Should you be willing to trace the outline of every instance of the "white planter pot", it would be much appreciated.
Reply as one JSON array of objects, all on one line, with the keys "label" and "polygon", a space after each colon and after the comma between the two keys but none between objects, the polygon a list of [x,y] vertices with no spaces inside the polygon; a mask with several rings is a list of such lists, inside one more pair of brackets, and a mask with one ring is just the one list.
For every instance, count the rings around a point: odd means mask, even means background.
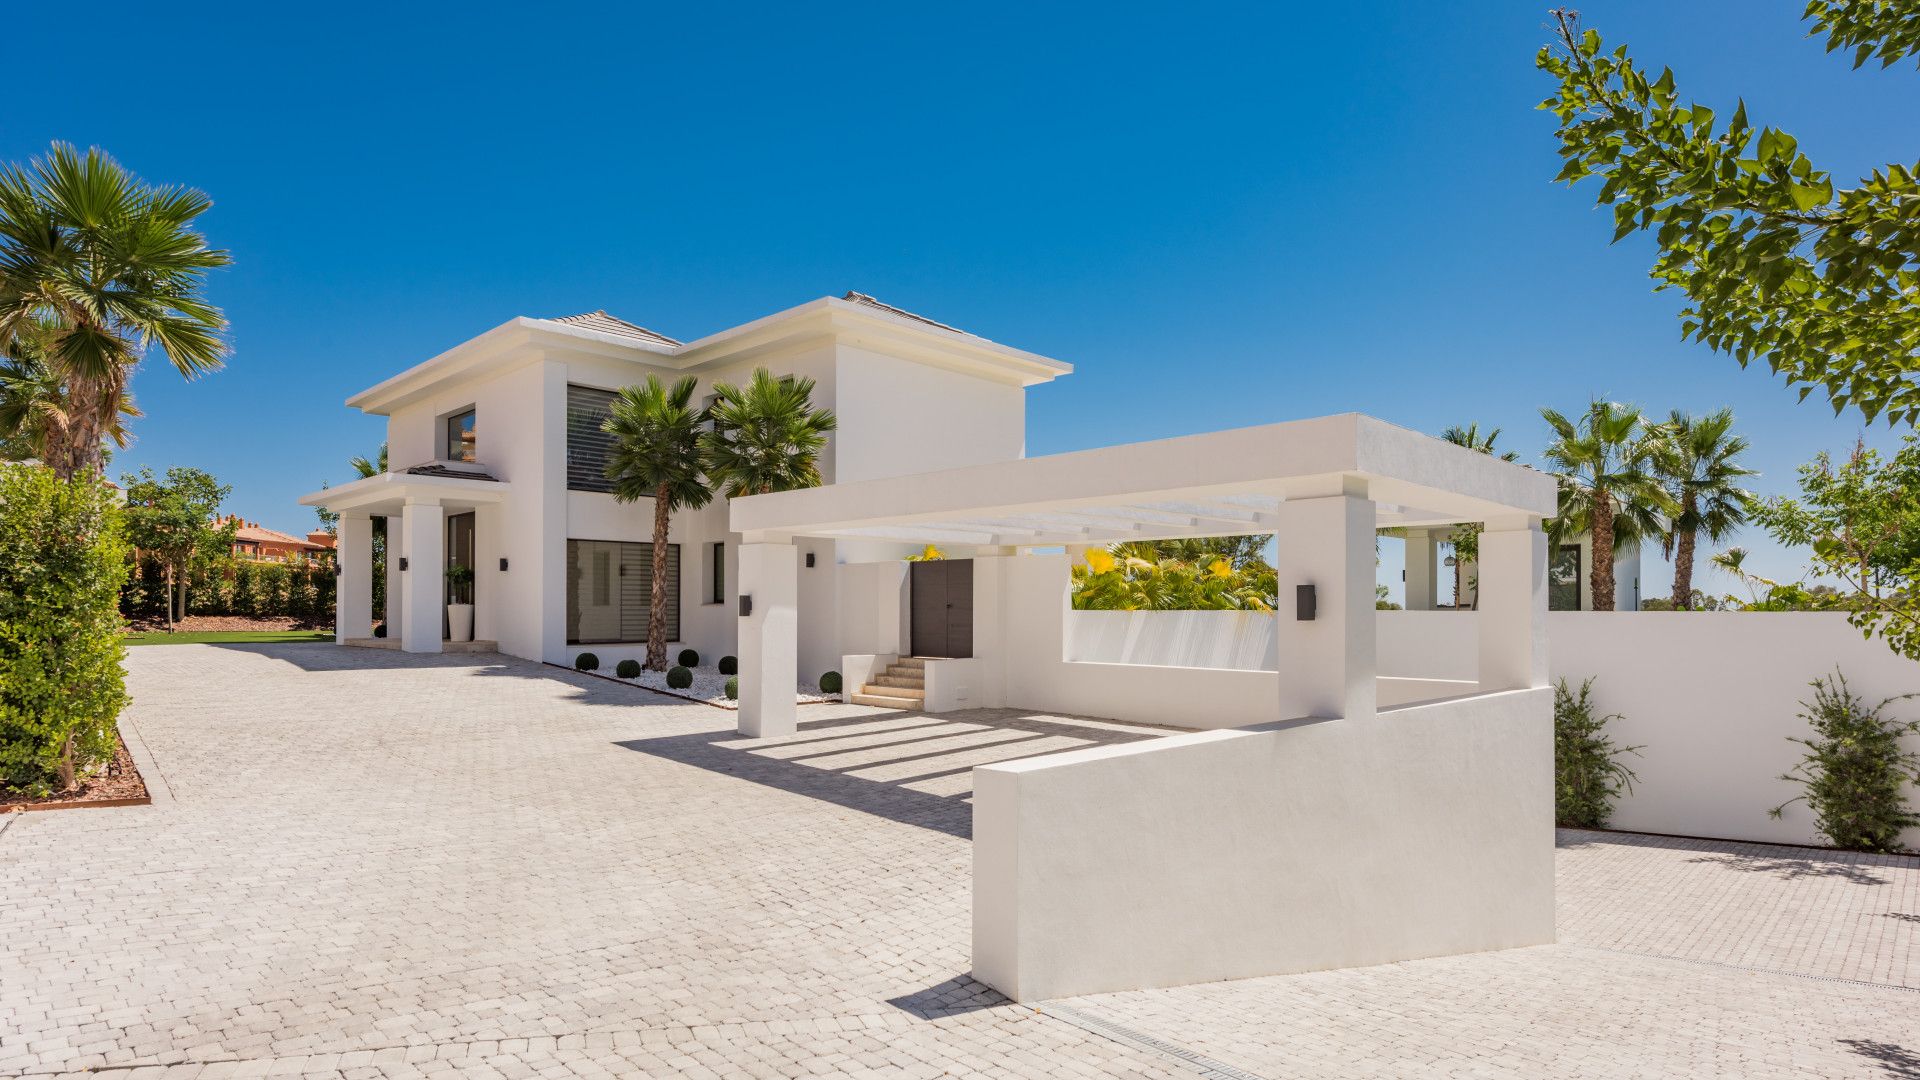
[{"label": "white planter pot", "polygon": [[448,604],[447,608],[450,640],[456,642],[468,642],[473,640],[474,608],[473,604]]}]

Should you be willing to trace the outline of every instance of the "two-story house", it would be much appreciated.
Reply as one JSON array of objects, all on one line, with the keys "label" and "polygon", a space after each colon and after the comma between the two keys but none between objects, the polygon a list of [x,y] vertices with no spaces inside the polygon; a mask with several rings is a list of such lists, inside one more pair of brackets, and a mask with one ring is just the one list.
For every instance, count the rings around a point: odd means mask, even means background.
[{"label": "two-story house", "polygon": [[[371,518],[387,518],[387,636],[409,652],[442,650],[447,567],[473,569],[474,637],[514,656],[563,664],[589,648],[607,663],[644,655],[650,578],[652,506],[616,502],[604,470],[610,443],[601,429],[614,393],[654,372],[664,379],[696,374],[704,398],[715,382],[745,383],[755,369],[815,379],[814,404],[835,411],[839,424],[819,464],[828,484],[1020,458],[1024,454],[1025,389],[1071,372],[1069,365],[987,340],[856,293],[820,299],[686,343],[599,312],[556,319],[518,317],[349,398],[348,406],[387,418],[390,472],[310,494],[300,501],[340,512],[338,633],[342,641],[370,639]],[[736,537],[728,533],[725,499],[676,513],[670,530],[668,632],[673,648],[692,647],[708,658],[736,651]],[[877,538],[808,542],[799,573],[799,669],[812,676],[839,665],[839,566],[901,556],[917,545]]]}]

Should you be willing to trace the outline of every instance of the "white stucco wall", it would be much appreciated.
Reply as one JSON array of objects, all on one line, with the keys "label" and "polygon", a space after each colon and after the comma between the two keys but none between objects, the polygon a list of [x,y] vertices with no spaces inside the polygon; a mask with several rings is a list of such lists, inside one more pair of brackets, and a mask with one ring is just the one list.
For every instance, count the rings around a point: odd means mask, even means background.
[{"label": "white stucco wall", "polygon": [[1342,967],[1551,942],[1554,938],[1550,690],[1527,690],[1395,710],[1364,718],[1186,734],[975,769],[973,967],[976,977],[1021,1000]]},{"label": "white stucco wall", "polygon": [[1275,616],[1272,612],[1230,611],[1070,611],[1065,615],[1065,659],[1071,661],[1276,671]]}]

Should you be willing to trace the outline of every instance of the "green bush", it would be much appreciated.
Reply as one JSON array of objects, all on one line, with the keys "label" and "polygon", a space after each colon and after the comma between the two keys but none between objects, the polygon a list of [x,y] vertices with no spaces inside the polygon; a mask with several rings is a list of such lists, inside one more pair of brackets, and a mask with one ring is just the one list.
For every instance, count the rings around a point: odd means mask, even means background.
[{"label": "green bush", "polygon": [[821,676],[818,683],[819,687],[823,693],[832,694],[840,693],[842,686],[842,676],[836,671],[828,671]]},{"label": "green bush", "polygon": [[373,637],[378,638],[385,638],[388,633],[387,623],[383,622],[373,628]]},{"label": "green bush", "polygon": [[628,658],[618,662],[615,669],[616,675],[621,678],[628,679],[636,678],[641,674],[642,668],[639,660]]},{"label": "green bush", "polygon": [[700,659],[699,652],[690,648],[682,650],[678,655],[677,661],[680,666],[691,668],[698,666]]},{"label": "green bush", "polygon": [[684,666],[675,666],[667,672],[666,679],[667,687],[675,689],[687,689],[692,685],[693,677],[691,670]]},{"label": "green bush", "polygon": [[1590,698],[1591,678],[1584,681],[1576,694],[1562,678],[1555,686],[1555,813],[1558,826],[1573,828],[1604,828],[1610,819],[1614,802],[1621,793],[1630,793],[1637,775],[1617,759],[1626,754],[1637,754],[1642,747],[1618,747],[1605,732],[1606,725],[1621,717],[1617,714],[1597,715]]},{"label": "green bush", "polygon": [[113,490],[103,483],[63,482],[44,466],[0,465],[0,784],[35,796],[66,788],[111,758],[116,745],[116,718],[129,699],[124,688],[118,602],[131,566]]},{"label": "green bush", "polygon": [[577,670],[588,671],[596,670],[599,666],[599,658],[591,652],[583,652],[576,657],[574,665]]},{"label": "green bush", "polygon": [[726,681],[724,688],[725,697],[730,700],[738,700],[738,677],[729,677]]},{"label": "green bush", "polygon": [[1789,804],[1805,801],[1814,812],[1816,828],[1837,847],[1880,853],[1901,852],[1901,831],[1920,825],[1920,817],[1907,804],[1903,788],[1909,783],[1920,784],[1920,754],[1902,750],[1900,739],[1920,730],[1920,721],[1896,721],[1884,716],[1887,706],[1915,695],[1888,698],[1870,707],[1851,690],[1837,669],[1832,680],[1815,679],[1813,703],[1801,703],[1814,734],[1814,738],[1789,737],[1808,749],[1803,760],[1781,778],[1801,785],[1805,793],[1768,811],[1778,819]]},{"label": "green bush", "polygon": [[730,655],[722,657],[718,663],[718,670],[720,674],[727,675],[732,675],[737,674],[737,658]]}]

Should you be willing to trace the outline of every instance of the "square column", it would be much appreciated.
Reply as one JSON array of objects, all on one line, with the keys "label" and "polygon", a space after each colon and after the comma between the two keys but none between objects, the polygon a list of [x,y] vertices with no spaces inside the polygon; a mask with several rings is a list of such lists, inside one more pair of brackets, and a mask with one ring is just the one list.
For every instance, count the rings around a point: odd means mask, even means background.
[{"label": "square column", "polygon": [[1438,543],[1429,529],[1408,529],[1405,538],[1405,610],[1432,610],[1436,606],[1437,560]]},{"label": "square column", "polygon": [[[1278,572],[1277,643],[1279,682],[1279,720],[1307,717],[1368,719],[1376,713],[1375,505],[1365,494],[1364,481],[1344,480],[1340,493],[1287,499],[1278,507],[1276,536]],[[1298,619],[1296,586],[1313,585],[1317,608],[1311,621]]]},{"label": "square column", "polygon": [[437,653],[442,651],[442,612],[444,607],[445,535],[444,510],[436,501],[409,501],[404,508],[402,529],[408,566],[402,574],[405,613],[402,640],[402,650],[413,653]]},{"label": "square column", "polygon": [[791,735],[796,731],[797,639],[797,550],[792,543],[742,543],[738,549],[738,596],[751,599],[751,613],[738,618],[739,734],[755,738],[770,738]]},{"label": "square column", "polygon": [[1488,522],[1480,537],[1478,568],[1479,690],[1483,692],[1548,686],[1546,630],[1547,596],[1547,542],[1538,518],[1512,522]]},{"label": "square column", "polygon": [[365,513],[343,512],[339,518],[336,545],[336,559],[338,570],[336,597],[336,642],[370,637],[372,632],[372,518]]},{"label": "square column", "polygon": [[386,516],[386,549],[385,566],[386,582],[384,618],[387,638],[398,642],[403,636],[405,607],[404,598],[405,579],[400,569],[400,560],[405,555],[404,534],[404,511]]}]

